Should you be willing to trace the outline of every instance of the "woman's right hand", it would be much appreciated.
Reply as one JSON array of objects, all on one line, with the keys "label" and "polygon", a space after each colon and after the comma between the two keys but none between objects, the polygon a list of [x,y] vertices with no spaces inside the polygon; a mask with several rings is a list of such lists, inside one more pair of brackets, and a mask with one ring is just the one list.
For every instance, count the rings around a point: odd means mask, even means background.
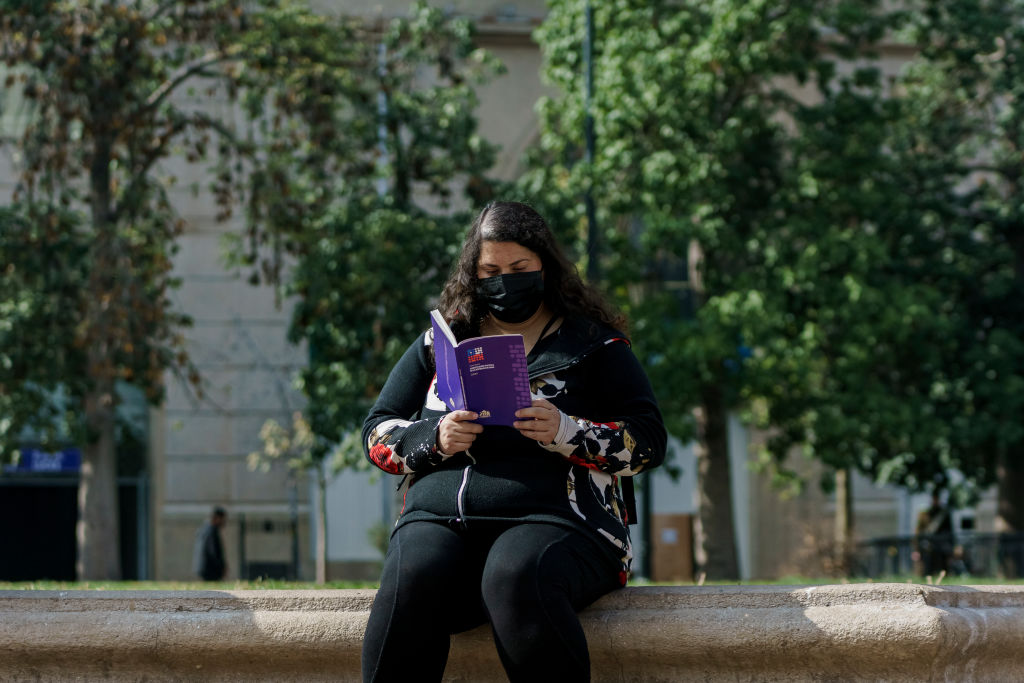
[{"label": "woman's right hand", "polygon": [[450,455],[469,449],[474,441],[477,435],[483,431],[483,426],[472,421],[479,417],[477,413],[470,411],[458,410],[447,413],[440,422],[438,427],[437,444],[442,453]]}]

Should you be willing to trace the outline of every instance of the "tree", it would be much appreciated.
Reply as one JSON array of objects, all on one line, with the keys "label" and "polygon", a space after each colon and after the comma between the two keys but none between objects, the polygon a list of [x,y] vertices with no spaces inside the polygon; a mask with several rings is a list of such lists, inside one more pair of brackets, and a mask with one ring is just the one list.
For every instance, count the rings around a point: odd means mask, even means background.
[{"label": "tree", "polygon": [[[171,273],[171,257],[183,223],[175,216],[168,188],[175,180],[159,172],[160,161],[180,154],[197,163],[215,151],[225,160],[253,154],[258,142],[237,138],[232,127],[183,95],[189,92],[230,100],[250,90],[255,98],[268,89],[260,79],[282,64],[266,62],[264,46],[273,38],[273,55],[280,60],[290,48],[290,61],[310,63],[308,54],[333,67],[327,48],[346,56],[337,45],[315,44],[303,30],[316,17],[303,8],[273,3],[242,3],[235,0],[201,0],[194,2],[1,2],[0,51],[8,71],[5,86],[25,103],[21,128],[4,138],[23,158],[16,198],[21,216],[15,219],[24,243],[70,250],[65,258],[74,262],[65,279],[43,282],[26,275],[21,254],[6,266],[20,289],[2,292],[5,310],[16,309],[28,315],[15,319],[20,345],[4,363],[2,384],[13,403],[34,407],[40,394],[64,393],[67,439],[82,445],[83,456],[79,488],[78,575],[85,580],[120,576],[115,451],[117,381],[138,385],[153,404],[162,400],[164,371],[172,368],[196,385],[199,377],[189,362],[180,331],[190,320],[173,310],[167,292],[177,284]],[[231,170],[222,164],[214,173],[214,193],[226,218],[238,197],[233,191]],[[7,454],[14,450],[32,418],[24,411],[13,413],[0,432]],[[47,339],[25,325],[59,307],[67,322],[60,336]],[[61,362],[41,372],[38,361],[53,357]]]},{"label": "tree", "polygon": [[[762,291],[771,293],[779,316],[763,321],[778,327],[761,336],[775,340],[775,347],[765,349],[765,364],[758,364],[747,392],[754,401],[757,423],[771,433],[766,451],[781,474],[794,448],[803,447],[827,466],[837,488],[837,505],[849,491],[848,471],[861,470],[877,481],[902,484],[914,489],[926,486],[943,470],[936,447],[948,429],[923,379],[943,365],[955,319],[942,307],[943,285],[939,271],[916,266],[906,247],[927,231],[928,193],[906,191],[915,186],[919,170],[892,154],[892,136],[904,122],[904,103],[887,95],[880,71],[870,64],[841,75],[829,75],[816,83],[820,97],[812,104],[793,107],[792,163],[777,205],[785,208],[785,219],[766,248],[770,258]],[[852,518],[837,528],[838,567],[848,566]],[[920,461],[914,476],[897,476],[894,465],[911,453]]]},{"label": "tree", "polygon": [[1024,215],[1019,201],[1024,165],[1021,155],[1024,115],[1020,99],[1024,92],[1024,4],[1017,2],[997,3],[978,0],[960,0],[950,3],[918,2],[912,34],[924,60],[905,80],[908,108],[913,118],[898,140],[902,158],[933,168],[949,188],[938,197],[944,229],[931,231],[929,244],[950,270],[951,291],[960,321],[943,376],[935,378],[935,388],[950,397],[945,415],[954,426],[948,444],[950,466],[958,468],[978,487],[998,484],[997,530],[1024,533],[1024,508],[1017,493],[1024,480],[1020,454],[1024,449],[1024,310],[1019,292],[1024,288],[1024,235],[1020,227]]},{"label": "tree", "polygon": [[[1024,529],[1014,491],[1018,474],[1012,454],[1021,450],[1022,312],[1017,295],[1021,284],[1019,224],[1013,200],[1021,170],[1018,148],[1020,126],[1015,107],[1022,80],[1015,64],[1020,46],[1021,4],[921,3],[907,8],[902,36],[918,48],[918,56],[895,78],[884,98],[878,76],[849,80],[822,106],[802,112],[799,188],[813,200],[824,194],[835,219],[804,227],[805,238],[788,242],[797,251],[820,237],[822,223],[846,234],[845,243],[863,256],[856,259],[824,259],[844,264],[848,297],[860,305],[844,307],[816,292],[802,292],[790,302],[792,315],[814,319],[820,382],[801,395],[776,396],[765,420],[793,437],[776,444],[777,457],[795,442],[813,442],[816,453],[834,464],[847,463],[879,481],[902,485],[913,491],[950,488],[960,506],[976,500],[979,491],[998,483],[1000,525],[1007,531]],[[793,217],[816,215],[806,203]]]},{"label": "tree", "polygon": [[[735,576],[722,425],[726,411],[741,408],[771,435],[765,454],[785,480],[785,461],[798,446],[825,462],[841,482],[849,469],[915,490],[950,486],[953,469],[966,476],[964,494],[993,481],[1014,482],[1011,454],[1020,444],[1020,308],[1012,293],[1019,284],[1019,219],[1011,208],[1019,173],[1017,110],[1019,5],[966,1],[949,4],[924,2],[896,11],[874,2],[799,3],[621,3],[597,9],[596,92],[592,105],[601,142],[593,164],[579,162],[584,107],[579,59],[583,14],[579,2],[556,3],[538,35],[546,51],[546,73],[563,94],[543,106],[542,168],[531,181],[577,197],[588,187],[602,199],[611,286],[630,309],[662,403],[676,431],[684,431],[690,407],[699,406],[701,524],[710,530],[709,574]],[[921,55],[905,73],[887,80],[875,61],[874,46],[887,34],[914,42]],[[782,76],[803,86],[810,95],[798,99],[779,87]]]},{"label": "tree", "polygon": [[275,97],[287,100],[297,113],[316,111],[321,121],[307,117],[299,127],[271,133],[274,173],[261,179],[254,210],[273,220],[255,224],[250,236],[250,265],[269,258],[265,245],[278,245],[293,259],[293,269],[270,274],[282,277],[287,293],[298,298],[290,330],[291,341],[308,343],[310,361],[299,381],[308,401],[304,412],[317,439],[316,462],[334,453],[333,469],[367,466],[357,440],[349,437],[357,430],[395,362],[410,342],[429,325],[427,314],[456,255],[462,232],[469,224],[467,212],[455,209],[466,198],[474,207],[486,203],[495,189],[485,173],[493,165],[495,150],[476,133],[474,85],[501,69],[491,56],[474,46],[471,25],[418,2],[408,17],[396,18],[381,26],[359,26],[360,62],[366,65],[356,80],[289,84]]},{"label": "tree", "polygon": [[792,99],[771,80],[783,76],[807,77],[819,52],[814,3],[618,3],[596,7],[595,96],[592,105],[599,143],[593,164],[575,163],[581,144],[583,105],[578,54],[582,27],[581,2],[556,2],[537,35],[545,51],[545,73],[562,94],[541,104],[546,179],[574,194],[589,186],[603,201],[605,230],[601,236],[614,255],[602,270],[609,273],[608,289],[617,294],[634,321],[638,351],[646,361],[671,429],[683,438],[696,433],[699,445],[699,540],[708,577],[739,578],[734,538],[727,438],[727,415],[744,397],[750,341],[744,321],[778,313],[765,307],[771,301],[754,287],[752,277],[763,257],[759,245],[778,224],[775,198],[785,179],[786,133],[780,116]]}]

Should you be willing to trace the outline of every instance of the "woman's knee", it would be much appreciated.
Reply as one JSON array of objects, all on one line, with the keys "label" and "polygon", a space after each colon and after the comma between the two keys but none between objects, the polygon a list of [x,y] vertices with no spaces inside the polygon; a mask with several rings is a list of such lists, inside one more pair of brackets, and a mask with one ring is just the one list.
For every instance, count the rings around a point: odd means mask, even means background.
[{"label": "woman's knee", "polygon": [[605,593],[617,587],[617,564],[594,547],[592,542],[573,531],[550,525],[521,525],[508,531],[497,540],[487,558],[481,584],[481,590],[485,603],[490,606],[501,604],[517,610],[516,605],[552,604],[566,599],[575,609],[580,609]]},{"label": "woman's knee", "polygon": [[505,602],[513,605],[528,600],[540,599],[541,583],[539,579],[538,565],[539,557],[518,558],[513,562],[502,562],[488,563],[482,576],[481,585],[481,593],[485,604],[492,605],[496,602]]},{"label": "woman's knee", "polygon": [[[554,533],[538,525],[518,528],[508,532],[493,545],[485,565],[481,583],[481,591],[486,604],[498,602],[514,605],[550,599],[552,591],[557,593],[557,585],[560,580],[558,567],[563,566],[566,558],[558,559],[562,552],[557,542],[564,532]],[[547,571],[545,567],[555,567],[555,571]]]},{"label": "woman's knee", "polygon": [[445,591],[453,581],[457,581],[462,558],[461,543],[445,527],[431,523],[411,523],[397,530],[392,539],[385,558],[382,584],[392,582],[398,586],[415,587],[418,593],[425,597]]}]

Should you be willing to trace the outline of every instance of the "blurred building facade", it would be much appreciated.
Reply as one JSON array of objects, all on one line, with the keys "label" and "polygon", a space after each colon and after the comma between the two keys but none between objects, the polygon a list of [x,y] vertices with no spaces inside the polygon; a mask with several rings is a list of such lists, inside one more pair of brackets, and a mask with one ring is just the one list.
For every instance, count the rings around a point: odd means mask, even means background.
[{"label": "blurred building facade", "polygon": [[[168,374],[166,403],[148,414],[147,444],[127,511],[121,515],[135,521],[131,531],[138,578],[165,580],[191,579],[192,536],[215,504],[226,507],[229,517],[224,532],[229,579],[258,575],[312,578],[315,489],[304,479],[290,479],[283,470],[260,473],[248,469],[246,455],[260,446],[259,429],[268,418],[287,424],[303,402],[291,381],[306,360],[306,350],[285,341],[291,302],[277,302],[273,290],[249,285],[242,274],[226,271],[221,258],[223,236],[240,225],[216,221],[213,200],[187,190],[202,171],[183,162],[170,169],[180,178],[173,201],[188,226],[173,264],[184,285],[172,295],[178,307],[195,320],[187,335],[191,356],[202,373],[206,396],[198,400],[178,378]],[[835,502],[816,485],[820,473],[812,462],[802,468],[809,482],[803,493],[783,500],[765,476],[752,469],[750,451],[758,439],[734,419],[730,426],[734,506],[741,573],[744,579],[818,573],[829,551]],[[480,43],[504,62],[508,72],[480,90],[480,134],[502,147],[493,175],[510,180],[522,170],[522,155],[539,133],[533,105],[546,90],[540,79],[541,54],[530,36],[545,14],[545,2],[463,2],[445,5],[476,20]],[[327,493],[329,578],[376,579],[382,542],[398,508],[392,477],[348,471],[332,479]],[[660,580],[692,579],[691,522],[695,513],[696,465],[692,447],[675,442],[671,448],[682,475],[677,481],[661,470],[648,477],[650,528],[637,528],[639,571]],[[929,501],[855,478],[856,538],[912,533],[916,513]],[[0,498],[61,478],[66,489],[76,481],[71,467],[66,473],[0,477]],[[346,12],[361,6],[367,18],[405,13],[408,2],[346,2]],[[995,503],[987,499],[977,511],[976,530],[991,529]],[[908,55],[894,46],[884,65],[895,71]],[[5,168],[0,174],[0,199],[10,195],[12,174]],[[337,11],[337,6],[320,0],[322,12]],[[67,514],[52,524],[68,525]]]}]

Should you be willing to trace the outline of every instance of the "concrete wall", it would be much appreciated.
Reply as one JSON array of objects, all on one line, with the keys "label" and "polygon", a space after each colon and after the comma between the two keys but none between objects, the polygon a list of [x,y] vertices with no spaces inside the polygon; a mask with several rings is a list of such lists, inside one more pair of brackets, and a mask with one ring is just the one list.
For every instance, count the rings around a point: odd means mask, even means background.
[{"label": "concrete wall", "polygon": [[[594,682],[661,681],[1024,681],[1024,586],[943,587],[897,584],[860,584],[836,586],[744,586],[689,588],[629,588],[607,595],[580,616],[588,636]],[[0,680],[102,681],[358,681],[361,641],[374,591],[203,591],[199,592],[127,591],[0,591]],[[454,637],[445,681],[505,681],[487,626]]]},{"label": "concrete wall", "polygon": [[[206,191],[192,193],[191,184],[207,185],[205,165],[187,165],[175,159],[160,171],[179,177],[171,199],[187,226],[173,260],[174,272],[183,284],[169,295],[176,308],[192,317],[194,326],[184,332],[189,354],[202,376],[202,397],[171,371],[165,374],[167,393],[164,405],[152,414],[149,468],[153,481],[154,579],[189,579],[193,534],[215,504],[226,507],[229,517],[224,536],[230,577],[239,577],[239,521],[243,518],[286,525],[290,515],[291,485],[283,468],[264,473],[251,471],[245,462],[249,453],[260,448],[259,430],[268,418],[290,426],[292,412],[302,408],[304,398],[292,388],[294,375],[306,362],[306,350],[285,340],[292,302],[279,300],[273,288],[248,284],[248,270],[233,271],[226,268],[224,238],[243,227],[239,218],[219,222],[213,198]],[[309,511],[307,490],[304,484],[296,487],[298,511],[306,528]],[[224,102],[204,101],[203,106],[229,118],[232,112]],[[253,538],[245,548],[262,559],[259,539]],[[281,547],[269,551],[287,556],[290,541],[283,537]],[[305,577],[312,573],[308,552],[303,554]]]},{"label": "concrete wall", "polygon": [[[190,229],[181,240],[182,248],[175,260],[175,271],[183,280],[183,287],[172,295],[176,304],[194,318],[194,327],[186,333],[189,352],[202,375],[204,399],[196,399],[178,377],[167,374],[168,397],[162,410],[155,413],[152,421],[160,426],[151,443],[151,469],[155,483],[155,548],[157,557],[155,578],[188,578],[192,533],[216,503],[228,507],[230,521],[225,537],[229,559],[237,557],[236,524],[241,515],[283,521],[288,518],[288,481],[283,469],[265,474],[249,471],[245,457],[260,446],[259,430],[268,418],[290,425],[291,413],[302,405],[302,399],[292,388],[292,376],[305,361],[305,350],[290,346],[285,339],[289,307],[276,308],[272,290],[254,287],[225,270],[219,261],[219,240],[226,228],[190,215]],[[305,486],[301,486],[302,515],[308,515]]]}]

